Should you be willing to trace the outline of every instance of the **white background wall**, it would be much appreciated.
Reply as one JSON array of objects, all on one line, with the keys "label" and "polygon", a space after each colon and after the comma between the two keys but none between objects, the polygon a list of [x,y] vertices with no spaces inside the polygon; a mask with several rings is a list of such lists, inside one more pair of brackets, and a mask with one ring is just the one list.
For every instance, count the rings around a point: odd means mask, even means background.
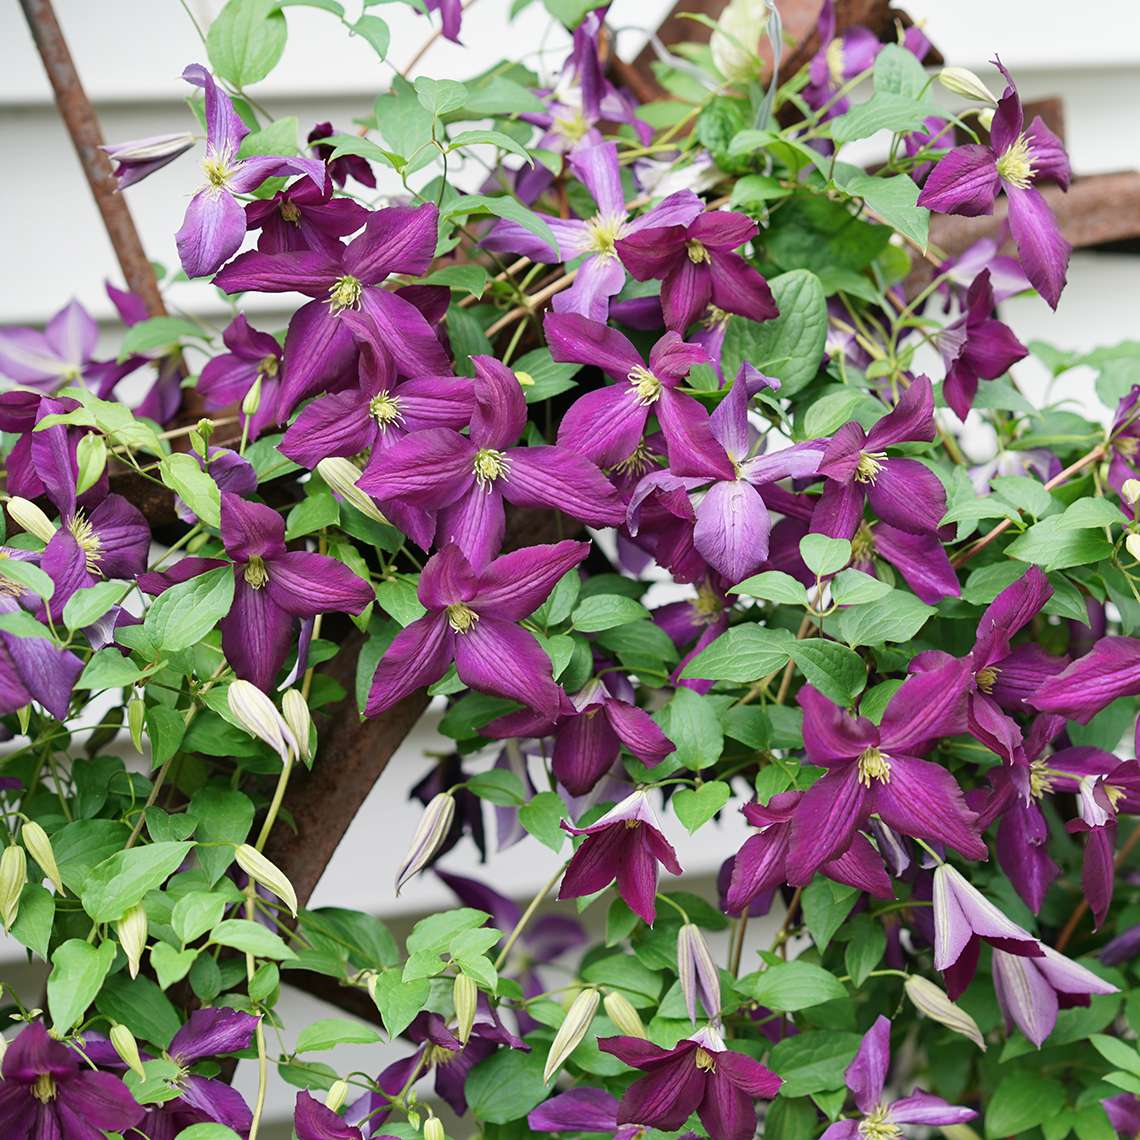
[{"label": "white background wall", "polygon": [[[1080,6],[1057,0],[899,0],[925,27],[948,61],[988,73],[985,62],[998,50],[1027,98],[1061,94],[1065,101],[1067,139],[1075,171],[1091,173],[1140,167],[1140,6],[1133,0],[1089,0]],[[101,287],[104,276],[119,280],[113,257],[62,126],[18,6],[11,2],[0,7],[0,121],[3,127],[4,178],[0,179],[3,267],[0,273],[0,324],[41,322],[76,295],[102,320],[111,314]],[[57,11],[109,141],[193,128],[178,75],[186,64],[206,58],[193,27],[176,0],[57,0]],[[450,904],[450,895],[433,880],[418,881],[396,900],[390,886],[417,818],[405,800],[407,789],[425,767],[423,752],[445,747],[430,713],[395,758],[345,839],[317,893],[313,904],[353,906],[404,922]],[[290,7],[288,48],[278,69],[252,92],[276,115],[298,114],[303,128],[324,118],[346,128],[389,83],[392,71],[326,13]],[[1082,253],[1074,258],[1068,288],[1055,315],[1037,298],[1012,302],[1005,315],[1024,342],[1038,337],[1065,347],[1087,349],[1140,335],[1140,280],[1135,259]],[[546,46],[546,57],[523,57],[536,68],[563,55],[565,36],[545,34],[549,23],[537,2],[512,25],[505,23],[510,0],[480,0],[467,22],[465,50],[439,40],[419,68],[425,74],[462,78],[486,68],[511,48]],[[169,265],[175,262],[173,235],[200,173],[191,154],[129,192],[129,199],[149,255]],[[530,842],[494,859],[490,881],[521,900],[529,897],[556,867],[553,854]],[[687,839],[673,820],[668,827],[683,864],[709,890],[708,877],[744,834],[732,818],[697,842]],[[394,3],[375,10],[392,25],[395,66],[410,58],[428,34],[423,20]],[[611,15],[615,27],[653,25],[672,5],[672,0],[616,0]],[[221,312],[209,287],[188,284],[175,290],[174,303],[209,317]],[[293,1029],[318,1014],[311,1003],[287,995],[283,1012]],[[376,1051],[344,1050],[330,1058],[343,1067],[377,1067]],[[1089,377],[1075,375],[1058,392],[1089,404]],[[207,26],[222,0],[187,0],[200,25]],[[464,846],[446,860],[452,870],[471,871],[472,851]],[[1044,380],[1032,361],[1017,369],[1032,393]],[[270,1111],[281,1119],[292,1096],[276,1084]],[[622,55],[634,55],[644,37],[633,31],[621,35]],[[239,1083],[252,1092],[251,1074],[243,1073]]]}]

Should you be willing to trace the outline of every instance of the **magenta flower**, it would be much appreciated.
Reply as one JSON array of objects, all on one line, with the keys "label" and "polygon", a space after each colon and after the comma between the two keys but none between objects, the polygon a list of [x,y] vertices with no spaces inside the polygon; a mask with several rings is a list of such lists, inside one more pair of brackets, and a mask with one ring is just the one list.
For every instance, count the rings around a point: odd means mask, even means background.
[{"label": "magenta flower", "polygon": [[463,13],[463,7],[462,0],[425,0],[426,7],[429,12],[439,13],[441,20],[441,31],[444,38],[456,43],[460,42],[459,37]]},{"label": "magenta flower", "polygon": [[1027,703],[1040,711],[1057,713],[1084,724],[1118,697],[1140,694],[1140,640],[1130,637],[1114,636],[1101,638],[1091,651],[1046,680],[1035,693],[1027,698]]},{"label": "magenta flower", "polygon": [[1113,1128],[1126,1137],[1134,1137],[1140,1134],[1140,1097],[1129,1093],[1124,1093],[1104,1099],[1100,1102]]},{"label": "magenta flower", "polygon": [[560,826],[572,835],[583,835],[587,837],[576,850],[567,867],[558,895],[559,899],[577,898],[596,893],[616,880],[620,894],[630,908],[651,926],[655,918],[659,863],[675,876],[683,873],[674,850],[662,833],[645,791],[637,790],[593,824],[585,828],[579,828],[562,821]]},{"label": "magenta flower", "polygon": [[988,850],[978,835],[975,814],[968,809],[955,778],[940,765],[917,757],[960,717],[961,690],[941,671],[913,674],[894,694],[879,725],[840,710],[811,686],[803,686],[797,698],[805,713],[804,738],[808,761],[829,771],[807,790],[796,812],[787,860],[788,881],[794,885],[806,884],[818,868],[844,852],[873,813],[896,832],[953,847],[971,859],[985,859]]},{"label": "magenta flower", "polygon": [[98,328],[86,309],[74,299],[50,319],[42,332],[33,328],[17,327],[0,329],[0,373],[19,384],[49,390],[81,381],[91,367],[98,337]]},{"label": "magenta flower", "polygon": [[[11,714],[36,699],[56,720],[67,720],[73,688],[83,669],[83,662],[73,653],[44,638],[20,636],[0,629],[0,715]],[[33,608],[40,600],[22,590],[8,578],[0,581],[0,614],[20,612],[22,601],[26,608]],[[31,552],[0,547],[0,557],[30,562],[35,557]]]},{"label": "magenta flower", "polygon": [[0,1087],[0,1130],[12,1137],[42,1137],[46,1140],[104,1140],[105,1130],[126,1131],[141,1120],[144,1111],[119,1078],[107,1073],[91,1071],[77,1054],[49,1036],[41,1021],[27,1024],[7,1048],[2,1061],[3,1083]]},{"label": "magenta flower", "polygon": [[944,598],[960,596],[961,588],[945,548],[934,531],[917,535],[882,522],[870,523],[863,521],[852,538],[852,566],[872,575],[876,575],[875,558],[880,558],[896,569],[914,593],[925,603],[935,605]]},{"label": "magenta flower", "polygon": [[196,387],[208,410],[215,411],[241,403],[254,384],[261,381],[260,401],[256,411],[248,418],[242,412],[242,419],[249,421],[249,439],[256,439],[264,430],[277,421],[282,349],[276,338],[251,326],[244,315],[238,314],[223,331],[223,342],[229,351],[212,358],[202,369]]},{"label": "magenta flower", "polygon": [[449,372],[449,363],[436,334],[419,309],[404,297],[378,286],[394,272],[418,276],[427,272],[435,253],[438,212],[432,203],[418,207],[393,207],[371,212],[362,232],[336,251],[316,250],[279,253],[246,252],[215,276],[214,283],[229,294],[249,290],[273,293],[297,291],[314,299],[294,313],[286,336],[279,414],[286,417],[299,401],[350,369],[355,360],[354,333],[390,351],[401,371],[408,375],[440,375]]},{"label": "magenta flower", "polygon": [[332,196],[332,188],[328,178],[320,186],[306,179],[294,183],[269,199],[251,201],[245,206],[246,225],[249,230],[261,230],[256,249],[264,253],[280,253],[315,250],[337,255],[341,247],[341,239],[359,230],[366,222],[369,212],[363,205],[349,198]]},{"label": "magenta flower", "polygon": [[532,1132],[577,1133],[610,1133],[618,1140],[638,1140],[644,1130],[640,1124],[618,1124],[617,1117],[620,1102],[604,1090],[588,1087],[577,1087],[550,1098],[528,1114],[527,1122]]},{"label": "magenta flower", "polygon": [[683,341],[677,332],[668,332],[651,348],[648,367],[630,341],[623,334],[600,323],[573,314],[548,314],[543,325],[554,360],[595,365],[615,381],[615,385],[592,391],[580,397],[563,416],[558,433],[558,444],[580,453],[604,467],[612,467],[631,457],[640,443],[650,415],[656,415],[668,444],[671,471],[678,475],[704,474],[708,456],[717,452],[707,415],[697,400],[677,390],[694,364],[708,362],[704,348]]},{"label": "magenta flower", "polygon": [[935,532],[946,510],[945,491],[939,478],[916,459],[889,457],[885,449],[907,441],[930,442],[935,436],[932,387],[928,377],[918,375],[903,393],[897,405],[867,432],[854,420],[835,431],[819,465],[819,473],[828,480],[812,515],[812,531],[838,538],[853,538],[862,520],[864,501],[868,501],[878,517],[893,528],[917,535]]},{"label": "magenta flower", "polygon": [[973,404],[980,379],[991,380],[1003,374],[1015,363],[1028,355],[1028,351],[1007,326],[994,316],[994,294],[988,269],[982,271],[968,287],[963,315],[936,335],[937,344],[947,370],[943,388],[943,398],[963,422]]},{"label": "magenta flower", "polygon": [[900,1126],[911,1124],[921,1126],[962,1124],[978,1115],[972,1109],[951,1105],[942,1098],[917,1090],[907,1097],[889,1103],[883,1098],[890,1065],[890,1020],[881,1014],[865,1036],[845,1074],[846,1085],[853,1095],[862,1119],[843,1119],[829,1126],[819,1140],[868,1140],[872,1137],[896,1137],[902,1134]]},{"label": "magenta flower", "polygon": [[681,333],[711,305],[720,311],[742,315],[754,321],[766,321],[780,314],[766,279],[734,251],[757,235],[758,225],[743,214],[710,209],[686,223],[661,224],[622,236],[616,243],[617,252],[632,275],[640,281],[661,279],[661,303],[666,327]]},{"label": "magenta flower", "polygon": [[[329,1108],[322,1104],[306,1091],[301,1091],[296,1096],[293,1124],[298,1140],[364,1140],[364,1133],[358,1128],[348,1123]],[[384,1136],[377,1136],[374,1140],[385,1140]]]},{"label": "magenta flower", "polygon": [[972,216],[992,214],[997,195],[1004,189],[1009,209],[1009,225],[1027,278],[1052,308],[1056,308],[1065,280],[1071,248],[1036,184],[1043,180],[1054,181],[1067,190],[1071,171],[1062,143],[1038,116],[1025,130],[1021,100],[1007,69],[995,58],[994,63],[1008,82],[992,121],[989,144],[974,144],[958,147],[942,158],[929,174],[917,203],[938,212]]},{"label": "magenta flower", "polygon": [[621,1124],[641,1124],[672,1133],[682,1128],[689,1116],[696,1112],[709,1135],[717,1140],[752,1140],[756,1130],[756,1100],[775,1098],[782,1082],[781,1078],[747,1055],[726,1049],[719,1032],[708,1026],[668,1051],[641,1038],[624,1036],[597,1039],[599,1048],[645,1073],[624,1092],[616,1116]]},{"label": "magenta flower", "polygon": [[190,278],[212,274],[239,249],[246,231],[245,213],[235,196],[253,191],[269,177],[305,174],[319,187],[324,184],[324,166],[319,160],[285,156],[261,155],[239,160],[238,151],[249,129],[237,114],[228,95],[217,86],[212,75],[200,64],[192,64],[184,70],[181,78],[205,91],[206,154],[202,164],[208,183],[193,196],[175,240],[183,268]]},{"label": "magenta flower", "polygon": [[832,101],[842,87],[852,79],[871,68],[881,48],[878,38],[867,28],[860,26],[851,27],[837,38],[834,0],[825,0],[818,19],[817,30],[819,48],[809,66],[809,82],[801,94],[809,106],[818,111],[830,102],[826,118],[832,118],[844,114],[850,105],[846,96]]},{"label": "magenta flower", "polygon": [[[307,138],[312,153],[326,163],[329,176],[336,187],[343,187],[350,177],[368,188],[375,189],[377,184],[375,177],[367,160],[357,155],[343,155],[338,158],[332,158],[335,147],[320,142],[336,133],[330,121],[325,121],[314,125]],[[337,200],[351,202],[350,198]]]},{"label": "magenta flower", "polygon": [[553,679],[551,661],[531,635],[517,625],[541,604],[561,576],[587,557],[590,544],[566,540],[557,544],[525,548],[501,556],[477,572],[454,543],[431,556],[420,576],[418,596],[428,612],[399,632],[382,658],[373,677],[365,714],[374,717],[416,690],[440,680],[453,660],[460,678],[472,688],[515,700],[549,716],[557,716],[569,702]]},{"label": "magenta flower", "polygon": [[146,137],[99,147],[108,157],[112,164],[112,171],[117,183],[117,189],[121,191],[139,182],[176,159],[194,146],[194,136],[186,131]]}]

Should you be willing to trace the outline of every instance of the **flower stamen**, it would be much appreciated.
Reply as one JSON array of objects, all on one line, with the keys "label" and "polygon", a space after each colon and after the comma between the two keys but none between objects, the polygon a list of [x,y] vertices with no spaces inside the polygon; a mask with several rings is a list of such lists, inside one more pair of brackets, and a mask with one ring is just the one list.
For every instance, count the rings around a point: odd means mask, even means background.
[{"label": "flower stamen", "polygon": [[92,574],[100,574],[99,567],[102,560],[102,542],[97,532],[82,511],[77,511],[68,522],[68,528],[74,539],[85,555],[87,571]]},{"label": "flower stamen", "polygon": [[263,558],[257,555],[251,555],[248,560],[244,569],[243,576],[246,583],[255,590],[260,590],[266,585],[269,579],[269,574]]},{"label": "flower stamen", "polygon": [[874,485],[878,476],[882,470],[887,457],[885,452],[861,452],[854,475],[855,482],[868,483]]},{"label": "flower stamen", "polygon": [[645,367],[640,365],[634,367],[628,374],[628,381],[635,389],[639,405],[651,405],[659,399],[662,389],[661,381]]},{"label": "flower stamen", "polygon": [[866,749],[858,759],[858,780],[865,788],[870,788],[873,780],[884,784],[890,782],[891,765],[888,756],[882,753],[879,748],[873,746]]},{"label": "flower stamen", "polygon": [[363,290],[363,283],[357,278],[351,275],[344,275],[335,281],[329,292],[329,302],[332,315],[336,315],[347,308],[355,310],[360,308]]},{"label": "flower stamen", "polygon": [[1001,179],[1018,189],[1025,189],[1030,186],[1034,178],[1033,156],[1027,136],[1023,132],[1006,151],[997,157],[996,168]]},{"label": "flower stamen", "polygon": [[476,480],[485,490],[489,491],[492,483],[506,476],[509,472],[510,462],[504,452],[489,448],[483,448],[476,453],[473,464],[473,472]]},{"label": "flower stamen", "polygon": [[453,631],[460,634],[464,634],[470,631],[479,621],[479,615],[464,603],[455,603],[446,607],[447,620]]},{"label": "flower stamen", "polygon": [[369,413],[382,430],[391,424],[398,424],[403,422],[403,416],[400,407],[400,399],[386,391],[381,391],[369,401]]}]

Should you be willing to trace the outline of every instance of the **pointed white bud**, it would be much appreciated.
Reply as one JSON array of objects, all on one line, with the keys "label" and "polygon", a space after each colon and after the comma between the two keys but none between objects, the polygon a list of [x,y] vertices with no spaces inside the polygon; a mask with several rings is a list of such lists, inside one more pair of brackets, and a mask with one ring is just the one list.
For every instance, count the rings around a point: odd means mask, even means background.
[{"label": "pointed white bud", "polygon": [[472,1030],[478,1003],[478,988],[474,980],[460,972],[455,978],[453,984],[453,1001],[455,1008],[457,1024],[456,1036],[464,1046],[469,1039]]},{"label": "pointed white bud", "polygon": [[1130,505],[1135,505],[1140,499],[1140,480],[1131,478],[1124,481],[1121,488],[1121,494],[1125,501]]},{"label": "pointed white bud", "polygon": [[437,1117],[432,1116],[425,1122],[423,1132],[424,1140],[446,1140],[446,1135],[444,1126],[441,1120]]},{"label": "pointed white bud", "polygon": [[679,976],[682,991],[691,1022],[696,1023],[698,997],[708,1016],[713,1019],[719,1016],[721,1004],[721,994],[719,973],[711,955],[707,942],[699,928],[691,923],[686,923],[680,928],[677,945]]},{"label": "pointed white bud", "polygon": [[317,465],[317,472],[333,492],[342,498],[362,514],[375,521],[385,524],[390,523],[369,495],[356,485],[362,471],[350,460],[343,457],[329,457],[320,461]]},{"label": "pointed white bud", "polygon": [[301,758],[307,761],[311,758],[311,749],[310,745],[312,725],[312,718],[307,702],[299,690],[290,687],[282,696],[282,708],[285,721],[296,740]]},{"label": "pointed white bud", "polygon": [[254,847],[243,842],[236,849],[235,859],[238,865],[254,882],[270,891],[285,903],[295,917],[298,909],[296,893],[288,878],[280,868]]},{"label": "pointed white bud", "polygon": [[600,1000],[600,994],[596,989],[590,988],[581,991],[574,1000],[569,1009],[551,1044],[545,1065],[543,1079],[548,1082],[559,1070],[584,1038],[596,1013]]},{"label": "pointed white bud", "polygon": [[969,100],[988,104],[992,107],[996,107],[997,99],[979,76],[967,68],[952,66],[941,69],[938,78],[942,86],[952,93]]},{"label": "pointed white bud", "polygon": [[1129,533],[1125,539],[1125,545],[1128,552],[1135,560],[1140,561],[1140,534],[1134,533]]},{"label": "pointed white bud", "polygon": [[396,888],[397,895],[411,878],[426,866],[441,846],[449,831],[454,818],[455,808],[454,798],[448,792],[435,795],[426,807],[414,834],[406,860],[397,873]]},{"label": "pointed white bud", "polygon": [[64,894],[64,888],[50,839],[40,824],[30,819],[21,827],[21,839],[26,849],[54,886],[58,894]]},{"label": "pointed white bud", "polygon": [[949,1028],[972,1041],[984,1052],[987,1047],[979,1027],[974,1019],[964,1010],[954,1003],[938,985],[919,975],[911,975],[905,981],[904,990],[915,1008],[928,1017]]},{"label": "pointed white bud", "polygon": [[994,111],[990,108],[986,108],[977,113],[977,120],[979,124],[984,130],[989,131],[992,125],[994,115]]},{"label": "pointed white bud", "polygon": [[230,684],[227,694],[227,704],[234,717],[246,731],[266,743],[278,753],[285,764],[298,755],[299,747],[291,729],[268,696],[250,682],[239,679]]},{"label": "pointed white bud", "polygon": [[135,1037],[125,1025],[115,1024],[109,1032],[109,1039],[116,1052],[129,1069],[142,1079],[147,1079]]},{"label": "pointed white bud", "polygon": [[730,0],[719,16],[710,43],[713,62],[724,77],[731,82],[756,76],[760,65],[758,51],[761,38],[765,32],[769,18],[769,7],[765,0]]},{"label": "pointed white bud", "polygon": [[262,387],[262,379],[260,373],[241,401],[240,410],[246,417],[255,415],[261,405]]},{"label": "pointed white bud", "polygon": [[26,856],[23,848],[15,845],[7,846],[0,858],[0,920],[6,930],[10,929],[17,918],[21,893],[27,881],[27,867]]},{"label": "pointed white bud", "polygon": [[624,995],[617,991],[611,991],[602,999],[606,1014],[623,1035],[647,1039],[647,1033],[644,1025],[637,1011],[632,1004]]},{"label": "pointed white bud", "polygon": [[339,1112],[346,1102],[350,1087],[346,1081],[337,1079],[329,1088],[325,1097],[325,1106],[334,1112]]},{"label": "pointed white bud", "polygon": [[29,500],[17,496],[9,499],[7,503],[8,514],[19,527],[46,544],[50,542],[56,532],[55,526],[41,508]]},{"label": "pointed white bud", "polygon": [[142,903],[138,903],[125,913],[115,924],[115,931],[128,962],[129,973],[132,979],[138,976],[141,959],[146,945],[148,929],[148,919]]}]

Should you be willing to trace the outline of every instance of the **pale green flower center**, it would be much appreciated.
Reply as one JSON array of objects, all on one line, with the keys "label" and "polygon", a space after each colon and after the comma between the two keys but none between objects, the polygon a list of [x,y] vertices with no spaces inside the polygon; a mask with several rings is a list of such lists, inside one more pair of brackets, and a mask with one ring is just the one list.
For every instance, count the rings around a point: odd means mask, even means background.
[{"label": "pale green flower center", "polygon": [[881,752],[877,747],[869,747],[860,756],[858,760],[858,772],[859,782],[869,789],[873,780],[882,783],[889,783],[890,779],[891,766],[888,757]]},{"label": "pale green flower center", "polygon": [[258,590],[264,587],[269,579],[269,574],[263,558],[257,555],[251,555],[247,562],[243,574],[244,580],[251,588]]},{"label": "pale green flower center", "polygon": [[702,584],[697,591],[697,595],[690,604],[697,622],[704,624],[708,624],[717,618],[723,610],[723,604],[719,596],[706,585]]},{"label": "pale green flower center", "polygon": [[833,86],[838,87],[843,86],[845,69],[845,59],[842,39],[837,37],[831,41],[826,50],[825,55],[830,80]]},{"label": "pale green flower center", "polygon": [[639,403],[643,405],[651,405],[659,399],[662,389],[661,381],[645,367],[639,365],[634,367],[628,374],[629,383],[634,387]]},{"label": "pale green flower center", "polygon": [[464,603],[455,603],[447,607],[446,612],[448,622],[454,632],[461,634],[469,632],[479,621],[479,615]]},{"label": "pale green flower center", "polygon": [[277,376],[279,369],[279,362],[277,357],[272,355],[267,355],[258,363],[258,375],[269,380]]},{"label": "pale green flower center", "polygon": [[37,1076],[32,1086],[32,1093],[35,1099],[46,1104],[53,1100],[56,1095],[57,1087],[51,1075],[45,1073]]},{"label": "pale green flower center", "polygon": [[568,142],[575,143],[581,140],[589,131],[589,124],[581,112],[575,112],[567,116],[555,118],[553,124],[554,131]]},{"label": "pale green flower center", "polygon": [[698,240],[693,239],[686,241],[686,250],[689,260],[694,264],[710,263],[711,257],[706,247]]},{"label": "pale green flower center", "polygon": [[299,225],[301,214],[299,207],[293,202],[289,200],[286,200],[281,203],[279,210],[281,216],[284,221],[294,225]]},{"label": "pale green flower center", "polygon": [[643,440],[637,446],[631,454],[619,462],[612,468],[613,472],[623,475],[627,474],[639,476],[652,469],[655,465],[652,455]]},{"label": "pale green flower center", "polygon": [[379,393],[369,401],[369,413],[382,429],[391,424],[402,422],[403,418],[400,408],[400,399],[385,391]]},{"label": "pale green flower center", "polygon": [[345,275],[336,280],[329,292],[329,302],[332,314],[335,315],[346,309],[356,309],[360,307],[363,289],[363,283],[356,277],[349,275]]},{"label": "pale green flower center", "polygon": [[625,221],[622,217],[613,215],[609,216],[598,214],[585,223],[589,239],[589,249],[601,257],[616,257],[616,241],[620,236]]},{"label": "pale green flower center", "polygon": [[977,672],[975,676],[975,681],[979,690],[987,694],[992,693],[993,687],[998,678],[1000,671],[996,666],[991,665],[985,667]]},{"label": "pale green flower center", "polygon": [[1000,177],[1006,182],[1019,189],[1024,189],[1030,186],[1035,173],[1032,163],[1032,154],[1028,140],[1023,132],[1006,151],[997,158],[996,167]]},{"label": "pale green flower center", "polygon": [[485,447],[476,453],[473,464],[473,471],[477,482],[487,490],[497,480],[506,476],[509,470],[509,461],[503,452]]},{"label": "pale green flower center", "polygon": [[98,534],[82,511],[77,511],[68,524],[68,529],[85,555],[88,573],[99,574],[99,565],[102,560],[102,544]]},{"label": "pale green flower center", "polygon": [[885,452],[861,452],[856,469],[854,477],[857,482],[874,484],[883,467],[883,463],[887,459]]},{"label": "pale green flower center", "polygon": [[206,176],[208,184],[216,189],[223,189],[227,184],[234,173],[227,154],[215,154],[210,155],[203,160],[202,167]]},{"label": "pale green flower center", "polygon": [[1029,775],[1029,786],[1031,795],[1036,799],[1040,799],[1044,796],[1053,792],[1053,774],[1047,766],[1046,762],[1042,760],[1031,761]]},{"label": "pale green flower center", "polygon": [[902,1135],[901,1129],[889,1119],[889,1108],[885,1105],[881,1105],[868,1116],[859,1124],[859,1133],[867,1140],[892,1140]]},{"label": "pale green flower center", "polygon": [[703,1072],[716,1072],[716,1063],[714,1055],[707,1050],[703,1046],[699,1046],[694,1055],[694,1059],[697,1069]]}]

